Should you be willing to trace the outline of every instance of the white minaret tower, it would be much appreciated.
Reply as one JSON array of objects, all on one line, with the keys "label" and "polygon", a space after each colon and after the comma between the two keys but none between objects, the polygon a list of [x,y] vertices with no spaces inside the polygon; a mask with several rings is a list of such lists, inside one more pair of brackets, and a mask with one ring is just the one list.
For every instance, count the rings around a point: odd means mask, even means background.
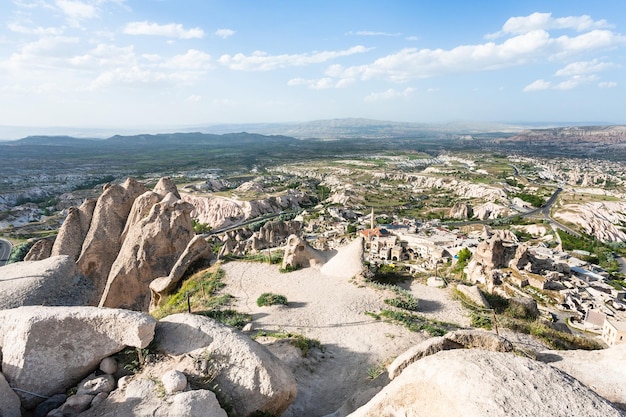
[{"label": "white minaret tower", "polygon": [[372,227],[369,227],[373,230],[375,225],[374,216],[374,209],[372,206],[371,213],[371,219],[370,224],[371,222],[370,226]]}]

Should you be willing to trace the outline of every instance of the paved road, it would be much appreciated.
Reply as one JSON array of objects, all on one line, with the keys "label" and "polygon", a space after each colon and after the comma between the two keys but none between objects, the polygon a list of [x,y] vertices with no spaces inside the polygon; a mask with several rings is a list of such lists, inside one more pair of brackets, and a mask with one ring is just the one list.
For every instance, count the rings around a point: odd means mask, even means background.
[{"label": "paved road", "polygon": [[9,257],[12,249],[12,245],[8,240],[2,239],[0,237],[0,266],[1,266],[5,265],[8,260]]}]

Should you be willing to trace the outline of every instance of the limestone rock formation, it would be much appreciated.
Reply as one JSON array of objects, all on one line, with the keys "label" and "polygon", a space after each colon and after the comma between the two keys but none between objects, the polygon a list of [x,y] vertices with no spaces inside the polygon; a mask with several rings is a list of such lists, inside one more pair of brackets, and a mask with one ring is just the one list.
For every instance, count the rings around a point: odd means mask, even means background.
[{"label": "limestone rock formation", "polygon": [[0,373],[0,416],[7,417],[21,417],[21,413],[20,408],[21,405],[19,396],[12,390],[2,373]]},{"label": "limestone rock formation", "polygon": [[514,258],[509,263],[509,267],[519,270],[524,270],[536,274],[540,274],[546,271],[554,271],[569,274],[570,272],[570,266],[564,261],[557,261],[553,258],[540,255],[527,245],[523,243],[517,250]]},{"label": "limestone rock formation", "polygon": [[314,266],[320,267],[324,264],[326,260],[325,256],[322,252],[315,249],[310,246],[307,241],[300,237],[292,234],[288,239],[285,249],[282,266],[283,269]]},{"label": "limestone rock formation", "polygon": [[30,249],[24,258],[24,261],[35,261],[45,259],[50,257],[52,249],[54,242],[54,237],[49,237],[42,239],[38,240]]},{"label": "limestone rock formation", "polygon": [[193,208],[191,205],[179,200],[169,201],[165,200],[152,206],[149,214],[131,227],[115,261],[112,265],[99,305],[106,307],[126,308],[147,311],[149,306],[150,298],[149,284],[154,278],[168,275],[194,235],[190,214]]},{"label": "limestone rock formation", "polygon": [[473,217],[473,211],[471,205],[464,203],[458,202],[450,209],[449,216],[450,218],[459,219],[468,219]]},{"label": "limestone rock formation", "polygon": [[623,382],[626,378],[626,344],[620,344],[607,349],[590,351],[579,350],[561,351],[544,351],[537,355],[537,360],[544,362],[569,374],[621,409],[626,411],[626,392],[623,388]]},{"label": "limestone rock formation", "polygon": [[184,314],[177,314],[167,317],[158,322],[155,335],[155,344],[158,350],[171,356],[179,357],[177,369],[185,373],[189,379],[200,380],[210,374],[215,376],[214,383],[220,387],[219,394],[222,400],[233,405],[232,416],[246,417],[257,410],[279,416],[296,398],[296,382],[289,368],[277,359],[264,347],[236,330],[203,316]]},{"label": "limestone rock formation", "polygon": [[478,220],[495,219],[507,216],[510,211],[507,207],[492,202],[488,202],[474,209],[474,215]]},{"label": "limestone rock formation", "polygon": [[302,224],[297,221],[272,221],[266,223],[254,234],[252,243],[251,244],[251,249],[256,250],[260,250],[269,247],[274,247],[282,245],[286,241],[289,236],[294,234],[296,235],[300,234]]},{"label": "limestone rock formation", "polygon": [[[128,346],[143,348],[149,344],[154,334],[155,320],[147,314],[115,309],[102,309],[94,307],[52,307],[32,306],[0,311],[0,346],[2,346],[2,371],[12,387],[47,396],[63,392],[74,385],[87,374],[96,368],[102,359]],[[20,392],[23,407],[30,408],[43,401],[42,398]]]},{"label": "limestone rock formation", "polygon": [[129,178],[124,183],[105,186],[103,194],[98,198],[93,214],[92,221],[82,246],[81,254],[77,262],[80,271],[92,279],[100,295],[104,290],[111,267],[119,252],[122,245],[121,236],[125,226],[128,215],[136,198],[147,190],[145,186],[135,180]]},{"label": "limestone rock formation", "polygon": [[515,256],[517,246],[518,245],[512,242],[503,240],[496,235],[488,240],[480,242],[471,258],[486,267],[491,269],[498,268],[502,268],[508,266],[509,261]]},{"label": "limestone rock formation", "polygon": [[211,248],[207,241],[200,235],[196,235],[190,241],[184,251],[171,270],[168,276],[157,278],[150,282],[149,286],[151,293],[150,310],[157,308],[166,295],[170,294],[174,289],[187,270],[193,263],[202,258],[208,259],[212,256]]},{"label": "limestone rock formation", "polygon": [[410,415],[418,416],[475,417],[489,416],[499,417],[549,416],[553,417],[580,416],[598,417],[603,416],[622,416],[621,412],[604,399],[572,377],[548,365],[509,353],[492,352],[458,349],[443,351],[427,357],[410,365],[396,378],[364,406],[352,413],[349,417],[370,417]]},{"label": "limestone rock formation", "polygon": [[68,214],[60,229],[51,251],[51,256],[64,255],[70,256],[72,260],[76,261],[80,256],[83,244],[89,229],[96,204],[96,199],[86,199],[79,208],[73,207],[68,208]]},{"label": "limestone rock formation", "polygon": [[362,237],[358,237],[346,246],[339,248],[336,254],[329,259],[321,268],[321,272],[325,275],[348,279],[362,274],[364,270],[364,240]]},{"label": "limestone rock formation", "polygon": [[0,268],[0,309],[7,309],[31,305],[66,306],[87,304],[89,300],[93,298],[95,290],[91,281],[78,272],[74,261],[67,256],[57,256],[37,261],[26,261],[7,265]]},{"label": "limestone rock formation", "polygon": [[577,225],[587,234],[593,236],[597,239],[606,242],[622,242],[626,241],[626,234],[622,229],[621,225],[626,223],[626,202],[620,201],[605,201],[601,202],[589,202],[582,204],[568,204],[564,205],[554,212],[555,219],[560,220],[566,223],[572,223]]}]

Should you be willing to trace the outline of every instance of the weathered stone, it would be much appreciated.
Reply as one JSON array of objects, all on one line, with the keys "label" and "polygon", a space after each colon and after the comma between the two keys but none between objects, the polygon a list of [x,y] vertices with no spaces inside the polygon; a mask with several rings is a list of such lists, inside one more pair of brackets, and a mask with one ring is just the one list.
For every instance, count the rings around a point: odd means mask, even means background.
[{"label": "weathered stone", "polygon": [[133,203],[120,239],[123,242],[127,236],[129,229],[149,214],[153,206],[161,201],[163,196],[149,190],[137,197]]},{"label": "weathered stone", "polygon": [[102,307],[116,307],[147,311],[149,307],[150,297],[149,283],[157,277],[167,276],[184,250],[194,234],[189,213],[193,208],[190,204],[177,200],[173,202],[161,202],[154,205],[147,216],[130,228],[117,257],[111,268],[108,279],[99,304]]},{"label": "weathered stone", "polygon": [[97,376],[94,374],[92,374],[79,383],[77,387],[77,394],[83,394],[96,395],[100,393],[109,393],[115,389],[115,380],[113,376],[108,374]]},{"label": "weathered stone", "polygon": [[537,355],[537,360],[548,364],[569,374],[621,409],[626,411],[626,391],[623,384],[626,379],[626,344],[620,344],[606,349],[590,351],[582,350],[558,351],[544,351]]},{"label": "weathered stone", "polygon": [[89,230],[83,242],[81,254],[77,262],[80,271],[93,280],[98,294],[102,294],[107,282],[107,278],[111,269],[112,264],[117,257],[122,245],[121,237],[129,213],[135,199],[147,190],[145,186],[135,180],[129,178],[122,184],[106,185],[102,194],[97,200]]},{"label": "weathered stone", "polygon": [[112,357],[109,357],[105,358],[100,362],[99,369],[106,374],[111,374],[109,375],[115,374],[118,368],[118,364],[116,360]]},{"label": "weathered stone", "polygon": [[93,395],[81,394],[77,394],[69,397],[64,404],[48,413],[48,417],[74,417],[86,410],[91,406],[91,403],[95,396]]},{"label": "weathered stone", "polygon": [[24,258],[24,261],[33,261],[45,259],[51,256],[51,252],[53,245],[54,241],[54,237],[50,237],[38,240],[30,249]]},{"label": "weathered stone", "polygon": [[[115,353],[127,346],[146,347],[154,336],[155,320],[147,314],[115,309],[102,309],[94,307],[38,307],[23,307],[7,310],[0,310],[0,344],[2,348],[2,368],[7,379],[13,387],[48,396],[64,391],[75,385],[84,375],[96,368],[102,359]],[[19,392],[24,407],[31,408],[41,402],[41,398]]]},{"label": "weathered stone", "polygon": [[219,394],[224,401],[233,405],[232,415],[244,417],[258,410],[279,415],[294,401],[296,394],[295,380],[288,367],[273,356],[267,349],[236,330],[203,316],[184,314],[176,314],[162,319],[157,325],[155,336],[155,344],[158,350],[169,355],[181,356],[181,363],[176,367],[187,375],[190,381],[194,378],[200,380],[210,375],[214,378],[214,383],[220,387]]},{"label": "weathered stone", "polygon": [[285,249],[282,266],[283,269],[302,267],[317,266],[319,267],[324,264],[326,259],[323,253],[311,247],[305,239],[295,235],[291,235],[288,239]]},{"label": "weathered stone", "polygon": [[0,416],[5,417],[21,417],[20,404],[20,399],[18,395],[12,390],[2,373],[0,373]]},{"label": "weathered stone", "polygon": [[157,308],[161,303],[165,295],[169,295],[177,285],[187,270],[193,263],[202,258],[208,258],[212,255],[211,247],[205,239],[200,235],[196,235],[191,240],[180,257],[177,261],[167,277],[159,277],[150,282],[149,286],[151,293],[151,299],[150,310]]},{"label": "weathered stone", "polygon": [[607,401],[570,376],[547,365],[514,354],[476,350],[457,349],[436,353],[412,364],[364,406],[352,413],[350,417],[411,416],[516,417],[539,416],[561,417],[580,416],[596,417],[605,416],[619,417],[623,414]]},{"label": "weathered stone", "polygon": [[226,412],[222,409],[213,392],[206,390],[195,390],[177,394],[173,398],[169,412],[171,417],[227,417]]},{"label": "weathered stone", "polygon": [[67,395],[63,394],[56,394],[37,405],[34,412],[33,417],[46,417],[49,412],[63,405],[67,399]]},{"label": "weathered stone", "polygon": [[67,256],[56,256],[38,261],[27,261],[15,263],[0,267],[0,309],[7,309],[30,305],[47,305],[51,306],[66,305],[84,305],[93,297],[95,290],[91,281],[78,272],[75,263]]},{"label": "weathered stone", "polygon": [[60,229],[51,251],[51,256],[68,255],[74,262],[78,259],[81,253],[82,247],[91,223],[92,218],[96,203],[96,199],[86,199],[79,208],[74,207],[68,208],[68,214]]},{"label": "weathered stone", "polygon": [[161,381],[165,390],[166,394],[171,394],[177,392],[181,392],[185,390],[187,386],[187,380],[186,376],[182,372],[175,370],[169,370],[161,377]]},{"label": "weathered stone", "polygon": [[482,293],[476,285],[470,286],[465,285],[461,284],[457,284],[456,288],[459,292],[465,296],[471,301],[477,305],[484,308],[491,308],[488,302]]},{"label": "weathered stone", "polygon": [[163,198],[168,194],[173,194],[177,200],[181,198],[181,197],[178,191],[177,187],[170,177],[161,177],[152,191],[159,195]]}]

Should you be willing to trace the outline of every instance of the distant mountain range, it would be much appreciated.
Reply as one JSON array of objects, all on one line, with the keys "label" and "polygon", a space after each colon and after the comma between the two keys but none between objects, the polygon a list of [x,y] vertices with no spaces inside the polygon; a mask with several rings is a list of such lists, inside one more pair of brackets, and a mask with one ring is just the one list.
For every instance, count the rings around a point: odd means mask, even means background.
[{"label": "distant mountain range", "polygon": [[[268,135],[280,135],[291,136],[299,139],[316,138],[323,139],[358,138],[422,137],[437,134],[455,134],[462,135],[482,133],[497,133],[512,134],[526,129],[559,127],[581,125],[574,123],[506,123],[461,121],[442,123],[419,123],[401,122],[356,118],[322,120],[288,123],[267,123],[221,124],[171,127],[146,127],[114,129],[107,128],[91,129],[87,128],[37,127],[0,126],[0,140],[14,140],[30,136],[69,136],[77,138],[97,138],[102,139],[117,135],[131,136],[136,135],[181,132],[194,132],[218,134],[247,132]],[[587,125],[602,125],[602,123],[588,123]]]}]

